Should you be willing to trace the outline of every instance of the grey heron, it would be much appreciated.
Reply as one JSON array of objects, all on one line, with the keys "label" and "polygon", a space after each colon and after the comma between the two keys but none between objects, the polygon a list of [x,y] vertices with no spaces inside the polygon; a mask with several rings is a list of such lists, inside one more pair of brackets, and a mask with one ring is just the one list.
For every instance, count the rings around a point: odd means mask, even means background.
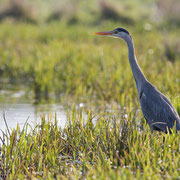
[{"label": "grey heron", "polygon": [[133,41],[131,36],[127,30],[123,28],[118,28],[111,31],[101,32],[94,33],[94,35],[104,35],[123,39],[127,43],[128,49],[129,61],[133,74],[135,80],[136,86],[138,92],[138,96],[143,115],[145,118],[150,127],[151,131],[155,130],[158,131],[162,131],[166,133],[169,131],[171,134],[171,129],[172,129],[175,123],[176,123],[176,131],[180,130],[180,118],[176,110],[172,104],[165,95],[161,93],[158,89],[147,80],[140,67],[136,59],[135,55],[135,51]]}]

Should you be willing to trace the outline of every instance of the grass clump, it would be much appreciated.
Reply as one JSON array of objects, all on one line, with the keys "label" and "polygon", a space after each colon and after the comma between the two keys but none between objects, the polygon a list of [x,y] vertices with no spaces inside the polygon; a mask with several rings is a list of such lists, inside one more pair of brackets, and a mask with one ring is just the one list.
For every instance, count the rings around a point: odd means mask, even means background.
[{"label": "grass clump", "polygon": [[112,113],[98,114],[98,116],[91,111],[83,111],[82,109],[78,111],[74,109],[68,116],[67,124],[65,129],[58,128],[56,117],[54,122],[47,118],[42,117],[42,122],[33,129],[28,130],[30,127],[27,123],[21,131],[18,126],[9,134],[4,134],[4,139],[6,143],[1,144],[1,176],[5,176],[11,179],[16,178],[20,179],[27,178],[72,179],[76,178],[99,179],[104,179],[141,178],[160,179],[169,178],[176,179],[180,176],[179,167],[180,150],[179,147],[179,134],[173,133],[172,135],[166,134],[151,134],[149,130],[148,126],[144,125],[144,130],[138,131],[138,123],[133,124],[129,121],[125,122],[121,117],[112,115]]},{"label": "grass clump", "polygon": [[109,19],[111,20],[118,21],[125,24],[133,24],[134,22],[134,20],[133,19],[129,17],[124,15],[123,13],[119,13],[120,10],[120,12],[123,11],[119,9],[118,11],[115,5],[114,6],[109,3],[105,0],[99,0],[100,10],[100,19],[99,19],[100,21]]},{"label": "grass clump", "polygon": [[7,5],[1,8],[0,13],[0,21],[1,21],[7,18],[13,18],[11,19],[29,22],[34,23],[36,22],[35,16],[35,12],[33,6],[28,4],[26,0],[10,0],[8,4],[7,2]]}]

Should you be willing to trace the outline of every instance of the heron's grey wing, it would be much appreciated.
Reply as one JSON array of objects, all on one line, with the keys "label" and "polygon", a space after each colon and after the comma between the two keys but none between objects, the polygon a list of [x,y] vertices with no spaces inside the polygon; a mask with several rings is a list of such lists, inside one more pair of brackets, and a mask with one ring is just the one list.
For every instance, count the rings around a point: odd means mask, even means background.
[{"label": "heron's grey wing", "polygon": [[147,87],[145,87],[141,94],[140,99],[139,99],[143,114],[151,128],[161,131],[167,131],[167,127],[170,128],[172,128],[176,119],[178,119],[178,115],[175,109],[169,100],[160,92],[153,86],[148,84]]}]

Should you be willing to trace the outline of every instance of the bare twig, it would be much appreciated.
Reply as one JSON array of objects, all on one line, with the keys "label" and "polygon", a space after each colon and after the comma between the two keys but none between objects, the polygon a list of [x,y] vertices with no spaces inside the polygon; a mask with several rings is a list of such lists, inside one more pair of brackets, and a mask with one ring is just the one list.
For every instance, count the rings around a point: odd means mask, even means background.
[{"label": "bare twig", "polygon": [[3,110],[3,118],[8,132],[8,133],[10,137],[10,131],[5,117],[5,112]]}]

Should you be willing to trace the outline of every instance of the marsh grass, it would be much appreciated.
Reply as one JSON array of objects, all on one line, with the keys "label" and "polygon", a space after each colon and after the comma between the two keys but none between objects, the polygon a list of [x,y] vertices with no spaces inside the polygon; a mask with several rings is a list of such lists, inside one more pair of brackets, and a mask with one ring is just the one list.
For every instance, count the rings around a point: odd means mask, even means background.
[{"label": "marsh grass", "polygon": [[[36,26],[29,24],[25,25],[21,23],[14,25],[13,23],[3,22],[1,26],[0,36],[1,40],[0,45],[0,54],[1,58],[0,65],[1,80],[5,79],[8,83],[16,85],[21,85],[25,86],[27,93],[32,90],[35,98],[40,102],[45,100],[48,101],[52,99],[51,97],[55,95],[58,102],[62,99],[58,96],[62,94],[74,97],[80,102],[83,98],[83,101],[100,100],[105,102],[109,102],[113,101],[120,102],[121,106],[125,106],[122,102],[126,101],[134,101],[137,105],[135,85],[128,60],[127,52],[127,48],[124,42],[116,39],[96,37],[91,33],[103,29],[110,30],[120,25],[111,22],[107,22],[103,25],[96,27],[73,25],[70,27],[66,22],[62,23],[54,23],[40,26]],[[173,50],[173,63],[168,61],[166,46],[163,35],[155,29],[150,31],[142,30],[139,25],[132,28],[131,26],[127,27],[132,34],[135,44],[137,58],[142,69],[150,82],[154,84],[165,94],[170,93],[172,97],[176,97],[180,92],[179,88],[180,84],[179,78],[180,74],[179,68],[180,64],[178,50]],[[168,36],[171,37],[175,33],[177,34],[178,30],[171,30]],[[168,44],[170,50],[175,45]]]},{"label": "marsh grass", "polygon": [[0,21],[1,21],[7,18],[11,18],[15,20],[19,20],[33,23],[37,23],[36,22],[35,14],[33,6],[29,5],[27,1],[23,0],[10,0],[6,5],[6,6],[1,5],[0,14]]},{"label": "marsh grass", "polygon": [[[124,120],[122,116],[115,115],[116,113],[106,113],[100,115],[90,111],[74,108],[68,115],[66,128],[62,129],[58,127],[56,118],[52,121],[50,116],[43,116],[40,123],[33,130],[27,122],[21,130],[18,126],[10,132],[6,132],[1,140],[1,154],[0,158],[1,168],[0,172],[2,178],[6,176],[10,179],[38,178],[43,179],[77,179],[81,178],[94,179],[112,179],[137,178],[162,179],[167,178],[178,179],[180,174],[180,160],[179,134],[174,133],[170,134],[163,134],[159,133],[151,134],[147,125],[143,122],[143,129],[139,132],[138,125],[139,118],[137,115],[133,122]],[[92,119],[96,119],[94,124]],[[85,112],[86,116],[83,115]]]},{"label": "marsh grass", "polygon": [[[92,36],[92,32],[110,30],[119,27],[125,27],[132,35],[135,45],[137,59],[147,79],[151,82],[170,99],[180,115],[180,75],[179,37],[180,29],[176,26],[157,24],[146,17],[152,15],[150,9],[152,3],[146,5],[140,1],[126,1],[127,5],[121,5],[123,17],[129,17],[135,22],[133,26],[123,21],[112,21],[105,18],[99,22],[98,17],[102,14],[95,8],[96,4],[78,2],[72,14],[68,16],[68,20],[60,17],[65,15],[61,10],[56,12],[60,20],[43,23],[33,24],[3,20],[0,25],[0,89],[6,89],[10,85],[17,88],[19,85],[24,88],[29,100],[36,99],[35,103],[58,102],[68,105],[67,126],[63,129],[57,125],[57,118],[53,119],[49,116],[42,116],[40,124],[33,128],[27,122],[21,130],[18,124],[15,129],[4,132],[1,138],[0,157],[0,173],[2,178],[17,179],[31,179],[35,178],[44,179],[150,179],[180,179],[180,154],[179,133],[166,134],[158,133],[151,134],[139,108],[136,88],[128,60],[127,48],[124,42],[119,40]],[[84,104],[83,108],[78,107],[80,103]],[[145,13],[142,16],[142,8]]]}]

